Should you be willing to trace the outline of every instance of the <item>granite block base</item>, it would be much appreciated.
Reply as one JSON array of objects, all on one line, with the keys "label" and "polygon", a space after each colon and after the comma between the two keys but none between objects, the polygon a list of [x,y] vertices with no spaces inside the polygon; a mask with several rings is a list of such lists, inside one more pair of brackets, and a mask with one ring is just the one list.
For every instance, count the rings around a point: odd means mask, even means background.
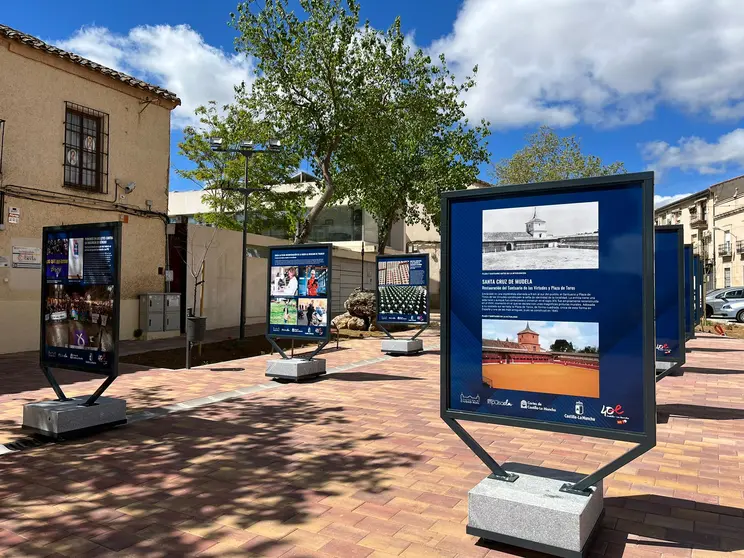
[{"label": "granite block base", "polygon": [[80,396],[64,401],[48,401],[26,404],[23,409],[23,429],[47,437],[55,439],[75,437],[96,431],[108,429],[127,422],[126,413],[126,401],[122,399],[106,397],[99,397],[91,407],[83,405],[90,396]]},{"label": "granite block base", "polygon": [[423,340],[419,339],[412,340],[408,339],[383,339],[381,346],[381,351],[384,353],[394,355],[409,355],[418,353],[423,351]]},{"label": "granite block base", "polygon": [[560,492],[561,487],[576,480],[558,476],[551,478],[538,476],[539,467],[534,475],[518,471],[519,477],[514,483],[486,478],[469,492],[468,504],[469,512],[467,533],[476,536],[514,546],[569,558],[581,557],[585,555],[591,537],[599,523],[603,510],[602,483],[593,488],[590,496]]},{"label": "granite block base", "polygon": [[296,358],[282,359],[271,360],[267,362],[266,377],[295,381],[317,377],[326,373],[326,359],[318,359],[308,360]]}]

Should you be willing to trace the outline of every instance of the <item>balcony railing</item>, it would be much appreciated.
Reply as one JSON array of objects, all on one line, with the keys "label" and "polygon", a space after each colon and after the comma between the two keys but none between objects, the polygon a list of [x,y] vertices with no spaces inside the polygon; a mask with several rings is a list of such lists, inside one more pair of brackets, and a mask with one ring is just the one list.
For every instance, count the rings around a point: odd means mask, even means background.
[{"label": "balcony railing", "polygon": [[703,214],[700,214],[696,212],[691,212],[690,217],[690,226],[693,228],[707,228],[707,215]]},{"label": "balcony railing", "polygon": [[731,242],[727,242],[718,245],[718,255],[721,256],[726,257],[730,257],[732,254],[732,244]]},{"label": "balcony railing", "polygon": [[736,252],[742,254],[740,253],[744,253],[744,240],[741,240],[737,242],[736,248]]}]

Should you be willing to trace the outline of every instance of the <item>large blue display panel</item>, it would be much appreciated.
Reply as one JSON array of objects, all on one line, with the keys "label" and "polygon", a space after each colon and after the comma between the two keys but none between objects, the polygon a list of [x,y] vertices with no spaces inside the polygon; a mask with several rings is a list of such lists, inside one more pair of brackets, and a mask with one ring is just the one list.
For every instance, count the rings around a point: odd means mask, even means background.
[{"label": "large blue display panel", "polygon": [[693,271],[692,267],[693,253],[692,246],[688,244],[684,244],[684,277],[685,299],[685,334],[688,340],[694,337],[693,312]]},{"label": "large blue display panel", "polygon": [[424,325],[429,323],[429,262],[428,253],[402,256],[377,256],[377,322],[385,324],[407,324]]},{"label": "large blue display panel", "polygon": [[115,376],[118,368],[120,256],[121,222],[44,228],[42,255],[43,260],[41,314],[41,367],[62,368]]},{"label": "large blue display panel", "polygon": [[658,226],[655,232],[655,306],[656,328],[656,361],[685,363],[685,337],[684,318],[685,314],[684,295],[683,227],[680,225]]},{"label": "large blue display panel", "polygon": [[270,248],[270,263],[268,277],[267,334],[271,337],[328,340],[330,333],[329,323],[331,318],[331,247],[327,245],[295,245]]},{"label": "large blue display panel", "polygon": [[654,415],[653,242],[653,173],[640,174],[446,194],[443,204],[444,248],[443,298],[444,302],[443,416],[627,440],[648,440],[655,433]]}]

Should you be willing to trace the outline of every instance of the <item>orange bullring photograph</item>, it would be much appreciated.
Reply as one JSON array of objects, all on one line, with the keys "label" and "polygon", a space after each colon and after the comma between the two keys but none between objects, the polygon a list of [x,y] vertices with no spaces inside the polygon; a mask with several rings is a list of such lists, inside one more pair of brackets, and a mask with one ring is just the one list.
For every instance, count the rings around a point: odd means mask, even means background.
[{"label": "orange bullring photograph", "polygon": [[596,398],[600,397],[599,362],[599,345],[598,324],[590,322],[530,322],[519,320],[506,320],[484,319],[483,323],[482,342],[482,382],[490,388]]}]

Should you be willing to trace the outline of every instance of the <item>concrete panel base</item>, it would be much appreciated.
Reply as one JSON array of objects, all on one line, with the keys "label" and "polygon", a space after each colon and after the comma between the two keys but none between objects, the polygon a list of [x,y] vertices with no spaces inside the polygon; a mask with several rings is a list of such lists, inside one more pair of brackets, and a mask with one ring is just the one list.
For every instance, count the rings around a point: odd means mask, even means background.
[{"label": "concrete panel base", "polygon": [[326,373],[326,359],[319,359],[307,360],[295,358],[283,359],[271,360],[267,362],[266,377],[297,381],[304,379],[313,378]]},{"label": "concrete panel base", "polygon": [[423,340],[419,339],[412,340],[408,339],[383,339],[381,346],[381,350],[383,353],[397,355],[408,355],[418,353],[423,351]]},{"label": "concrete panel base", "polygon": [[656,361],[655,365],[657,382],[667,376],[684,376],[684,371],[681,367],[681,363],[674,362]]},{"label": "concrete panel base", "polygon": [[599,523],[603,510],[602,483],[595,487],[590,497],[561,492],[560,488],[568,481],[558,478],[549,478],[518,472],[519,478],[514,482],[507,482],[486,478],[470,491],[468,501],[469,513],[467,533],[476,536],[506,544],[568,558],[582,557],[585,553],[591,537]]},{"label": "concrete panel base", "polygon": [[103,430],[126,423],[126,401],[122,399],[103,397],[98,398],[93,406],[88,407],[83,405],[89,396],[79,396],[63,402],[57,401],[47,401],[28,404],[23,407],[23,429],[32,432],[55,439],[73,437],[96,431]]}]

